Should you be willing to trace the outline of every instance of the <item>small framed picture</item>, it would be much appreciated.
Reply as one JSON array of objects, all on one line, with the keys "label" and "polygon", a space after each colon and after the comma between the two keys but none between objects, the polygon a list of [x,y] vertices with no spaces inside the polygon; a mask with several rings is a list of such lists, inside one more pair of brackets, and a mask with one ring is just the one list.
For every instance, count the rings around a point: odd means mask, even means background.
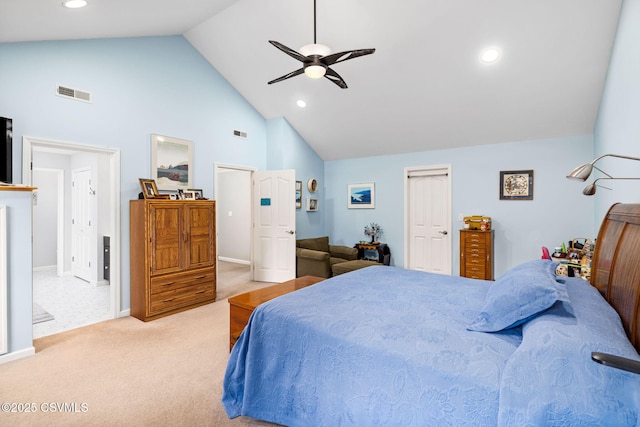
[{"label": "small framed picture", "polygon": [[318,209],[318,199],[316,198],[307,198],[307,211],[317,211]]},{"label": "small framed picture", "polygon": [[519,171],[500,171],[500,200],[533,200],[534,170],[521,170]]},{"label": "small framed picture", "polygon": [[147,179],[139,178],[139,182],[141,187],[144,198],[147,199],[157,198],[161,195],[159,195],[155,180],[151,179]]},{"label": "small framed picture", "polygon": [[187,189],[187,192],[193,192],[195,195],[195,199],[198,200],[204,200],[203,191],[202,189]]},{"label": "small framed picture", "polygon": [[375,208],[375,187],[374,183],[365,183],[361,184],[348,184],[348,208]]},{"label": "small framed picture", "polygon": [[187,200],[196,200],[196,192],[194,191],[187,190],[185,191],[184,192],[184,199]]},{"label": "small framed picture", "polygon": [[302,181],[296,181],[295,190],[295,198],[296,208],[299,209],[302,207]]}]

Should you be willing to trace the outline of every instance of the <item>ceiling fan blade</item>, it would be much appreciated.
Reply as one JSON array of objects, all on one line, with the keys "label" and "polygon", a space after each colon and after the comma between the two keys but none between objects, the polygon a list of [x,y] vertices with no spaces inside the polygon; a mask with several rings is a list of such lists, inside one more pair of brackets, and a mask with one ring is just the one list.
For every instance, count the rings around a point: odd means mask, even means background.
[{"label": "ceiling fan blade", "polygon": [[334,64],[358,57],[375,53],[374,47],[370,49],[360,49],[340,52],[328,55],[320,59],[325,65],[330,66]]},{"label": "ceiling fan blade", "polygon": [[333,82],[341,88],[346,90],[347,86],[347,85],[340,75],[334,71],[330,68],[327,68],[324,77]]},{"label": "ceiling fan blade", "polygon": [[287,79],[301,74],[304,73],[304,67],[300,69],[296,70],[282,76],[278,78],[268,82],[268,84],[271,84],[279,82]]},{"label": "ceiling fan blade", "polygon": [[276,41],[269,40],[269,44],[270,43],[277,48],[295,59],[299,60],[299,61],[303,62],[310,61],[307,57],[292,49]]}]

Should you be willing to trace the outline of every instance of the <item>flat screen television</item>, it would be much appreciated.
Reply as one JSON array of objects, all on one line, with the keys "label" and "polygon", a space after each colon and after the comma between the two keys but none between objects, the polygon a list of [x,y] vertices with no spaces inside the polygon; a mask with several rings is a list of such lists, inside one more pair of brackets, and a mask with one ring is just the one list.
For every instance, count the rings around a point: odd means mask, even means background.
[{"label": "flat screen television", "polygon": [[7,183],[12,183],[12,119],[8,118],[0,117],[0,181]]}]

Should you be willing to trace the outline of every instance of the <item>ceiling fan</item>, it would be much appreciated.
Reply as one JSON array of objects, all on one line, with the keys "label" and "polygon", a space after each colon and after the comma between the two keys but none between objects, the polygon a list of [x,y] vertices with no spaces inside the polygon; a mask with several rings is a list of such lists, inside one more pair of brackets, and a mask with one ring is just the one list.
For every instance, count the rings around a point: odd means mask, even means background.
[{"label": "ceiling fan", "polygon": [[341,88],[346,89],[347,85],[339,74],[330,68],[331,65],[361,56],[375,53],[375,49],[361,49],[345,51],[332,54],[330,48],[324,45],[316,43],[316,0],[314,0],[314,43],[303,46],[299,52],[292,49],[276,41],[268,40],[274,46],[295,59],[303,62],[303,67],[268,82],[268,84],[276,83],[304,73],[311,78],[321,78],[323,76],[333,82]]}]

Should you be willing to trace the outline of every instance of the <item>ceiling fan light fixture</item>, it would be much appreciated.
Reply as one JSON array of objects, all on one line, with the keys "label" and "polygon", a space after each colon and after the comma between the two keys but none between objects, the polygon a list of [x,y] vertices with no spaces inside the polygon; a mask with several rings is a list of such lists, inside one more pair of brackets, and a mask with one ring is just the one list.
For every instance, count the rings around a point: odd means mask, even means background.
[{"label": "ceiling fan light fixture", "polygon": [[307,77],[314,79],[322,78],[326,73],[326,68],[320,65],[310,65],[306,67],[305,66],[304,72]]},{"label": "ceiling fan light fixture", "polygon": [[73,9],[77,8],[81,8],[87,6],[88,2],[85,0],[66,0],[61,3],[64,7]]},{"label": "ceiling fan light fixture", "polygon": [[301,47],[299,51],[302,55],[307,56],[315,55],[319,57],[323,57],[328,55],[331,53],[331,49],[325,45],[314,43],[316,44],[308,44]]}]

